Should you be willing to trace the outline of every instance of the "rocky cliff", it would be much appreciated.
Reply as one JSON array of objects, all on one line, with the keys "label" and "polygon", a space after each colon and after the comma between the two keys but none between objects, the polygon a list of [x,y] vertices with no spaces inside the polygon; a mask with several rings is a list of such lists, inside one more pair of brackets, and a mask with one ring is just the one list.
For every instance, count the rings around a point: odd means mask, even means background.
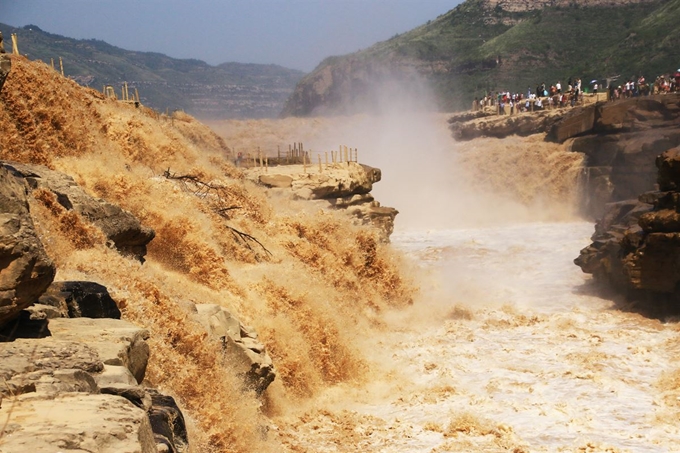
[{"label": "rocky cliff", "polygon": [[501,9],[505,11],[519,12],[522,11],[529,11],[551,7],[562,7],[560,8],[595,6],[611,6],[642,3],[651,2],[655,0],[623,0],[619,1],[607,0],[485,0],[482,2],[486,10]]},{"label": "rocky cliff", "polygon": [[471,119],[469,114],[453,115],[449,121],[453,137],[461,141],[484,137],[504,138],[513,135],[526,136],[534,134],[544,135],[545,140],[560,143],[567,150],[586,155],[580,184],[582,189],[582,212],[589,217],[600,218],[607,203],[625,200],[655,188],[656,178],[655,157],[665,151],[680,145],[680,93],[672,94],[630,98],[612,102],[595,102],[588,105],[513,115],[489,115]]},{"label": "rocky cliff", "polygon": [[658,171],[658,190],[644,193],[637,198],[608,205],[606,213],[597,223],[592,237],[593,243],[581,251],[575,262],[586,273],[592,274],[596,280],[603,282],[625,295],[628,302],[637,309],[653,316],[676,315],[680,313],[680,277],[678,265],[680,258],[680,148],[676,147],[661,154],[656,160]]}]

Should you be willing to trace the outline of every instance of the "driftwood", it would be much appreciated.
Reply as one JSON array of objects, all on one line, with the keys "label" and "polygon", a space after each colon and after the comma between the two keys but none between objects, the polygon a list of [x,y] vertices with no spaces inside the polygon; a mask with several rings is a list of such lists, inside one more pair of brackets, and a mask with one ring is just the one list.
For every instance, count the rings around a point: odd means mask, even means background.
[{"label": "driftwood", "polygon": [[[184,189],[199,197],[204,199],[210,196],[214,201],[214,208],[216,213],[227,220],[231,219],[229,213],[234,210],[243,209],[239,206],[227,206],[226,195],[228,188],[222,185],[204,182],[199,177],[192,175],[179,175],[170,172],[169,168],[162,174],[165,178],[178,181],[183,185]],[[254,243],[260,246],[267,255],[272,256],[272,254],[258,239],[251,235],[226,224],[225,226],[229,229],[238,242],[242,244],[254,253],[256,253],[251,244]]]}]

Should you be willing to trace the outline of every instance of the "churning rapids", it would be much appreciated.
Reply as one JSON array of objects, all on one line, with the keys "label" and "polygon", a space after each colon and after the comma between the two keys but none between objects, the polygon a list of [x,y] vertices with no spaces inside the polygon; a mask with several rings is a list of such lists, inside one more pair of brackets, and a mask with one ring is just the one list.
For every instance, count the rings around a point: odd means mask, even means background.
[{"label": "churning rapids", "polygon": [[[342,385],[327,389],[313,404],[275,420],[277,434],[292,451],[341,452],[678,452],[680,429],[677,422],[680,411],[680,333],[677,323],[664,323],[620,310],[612,301],[597,295],[593,283],[572,261],[588,242],[594,226],[575,215],[580,157],[542,142],[542,138],[485,140],[453,145],[443,120],[426,120],[438,124],[435,132],[419,133],[419,119],[395,120],[389,125],[366,125],[365,117],[360,123],[380,140],[362,143],[365,131],[354,139],[362,161],[383,168],[384,179],[374,190],[377,199],[402,211],[391,242],[415,263],[422,294],[411,309],[390,315],[383,333],[378,337],[358,340],[376,365],[367,386]],[[317,149],[332,148],[331,143],[348,130],[356,130],[359,120],[345,119],[348,129],[319,119],[308,141]],[[243,123],[221,124],[223,135],[242,134]],[[362,159],[361,150],[382,149],[384,154]],[[482,181],[483,189],[473,195],[470,189]],[[258,123],[264,134],[275,126]],[[498,187],[507,187],[507,193],[499,194]],[[528,198],[528,192],[545,195]],[[323,139],[335,135],[328,144]]]}]

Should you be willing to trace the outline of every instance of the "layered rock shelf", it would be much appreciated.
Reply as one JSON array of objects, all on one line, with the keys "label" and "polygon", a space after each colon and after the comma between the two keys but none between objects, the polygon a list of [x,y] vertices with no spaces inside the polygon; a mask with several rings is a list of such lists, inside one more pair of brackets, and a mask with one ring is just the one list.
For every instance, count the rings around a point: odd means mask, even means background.
[{"label": "layered rock shelf", "polygon": [[[3,220],[0,235],[3,265],[0,274],[0,375],[4,383],[0,392],[0,416],[5,421],[0,448],[3,452],[50,451],[74,450],[130,453],[189,452],[189,439],[181,410],[173,398],[156,390],[145,381],[146,370],[152,353],[148,343],[150,331],[123,320],[118,305],[103,285],[89,281],[53,281],[57,268],[48,256],[34,229],[30,201],[53,201],[54,212],[75,212],[80,219],[98,228],[110,246],[131,259],[143,261],[147,245],[154,237],[154,231],[142,225],[136,217],[116,205],[89,195],[68,176],[43,167],[0,162],[0,216]],[[255,332],[218,304],[190,304],[186,307],[187,317],[205,328],[206,334],[222,345],[223,360],[213,366],[228,367],[243,378],[244,389],[260,395],[277,376],[272,361]]]},{"label": "layered rock shelf", "polygon": [[382,176],[380,169],[353,162],[344,162],[325,165],[320,168],[316,165],[282,165],[265,169],[257,168],[248,170],[247,174],[250,179],[272,189],[280,189],[295,198],[305,200],[324,200],[327,208],[345,211],[353,217],[356,223],[375,227],[384,241],[388,241],[394,229],[394,221],[398,212],[395,208],[381,206],[370,193],[374,184],[380,181]]},{"label": "layered rock shelf", "polygon": [[605,216],[597,222],[592,244],[582,250],[575,262],[586,273],[592,274],[596,280],[603,282],[622,293],[640,310],[655,316],[680,313],[680,225],[680,146],[665,152],[656,159],[659,190],[644,193],[637,198],[608,205]]},{"label": "layered rock shelf", "polygon": [[585,154],[586,159],[580,183],[582,187],[582,212],[593,218],[600,218],[607,203],[625,200],[655,188],[656,172],[654,161],[657,156],[667,150],[680,145],[680,93],[671,94],[629,98],[613,102],[598,102],[585,106],[511,115],[479,116],[471,119],[469,114],[453,115],[449,121],[453,137],[460,141],[470,140],[481,137],[503,138],[514,135],[523,136],[543,133],[545,140],[562,144],[566,150]]}]

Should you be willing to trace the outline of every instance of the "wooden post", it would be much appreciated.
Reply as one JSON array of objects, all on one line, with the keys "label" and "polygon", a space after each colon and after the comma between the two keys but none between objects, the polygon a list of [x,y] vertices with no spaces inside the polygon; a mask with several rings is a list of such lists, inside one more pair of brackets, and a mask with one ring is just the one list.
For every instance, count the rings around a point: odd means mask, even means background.
[{"label": "wooden post", "polygon": [[321,157],[320,154],[317,154],[318,158],[319,173],[322,173],[323,170],[322,167]]},{"label": "wooden post", "polygon": [[303,164],[303,170],[306,175],[307,172],[307,164],[306,159],[304,155],[305,154],[302,154]]},{"label": "wooden post", "polygon": [[15,34],[11,34],[12,43],[13,49],[13,54],[17,55],[21,55],[19,53],[18,46],[18,42],[17,35]]},{"label": "wooden post", "polygon": [[55,70],[54,60],[53,58],[49,59],[51,60],[51,66],[52,70]]},{"label": "wooden post", "polygon": [[59,57],[59,61],[60,67],[61,75],[64,76],[64,71],[62,57]]},{"label": "wooden post", "polygon": [[349,163],[348,147],[346,146],[344,146],[344,154],[345,162]]},{"label": "wooden post", "polygon": [[137,88],[135,86],[135,92],[136,102],[139,103],[140,103],[140,100]]},{"label": "wooden post", "polygon": [[269,169],[268,162],[268,157],[265,157],[265,172],[268,173],[268,167]]},{"label": "wooden post", "polygon": [[327,168],[328,166],[328,151],[326,151],[325,154],[325,164]]},{"label": "wooden post", "polygon": [[280,145],[277,145],[277,164],[281,165],[281,158]]}]

